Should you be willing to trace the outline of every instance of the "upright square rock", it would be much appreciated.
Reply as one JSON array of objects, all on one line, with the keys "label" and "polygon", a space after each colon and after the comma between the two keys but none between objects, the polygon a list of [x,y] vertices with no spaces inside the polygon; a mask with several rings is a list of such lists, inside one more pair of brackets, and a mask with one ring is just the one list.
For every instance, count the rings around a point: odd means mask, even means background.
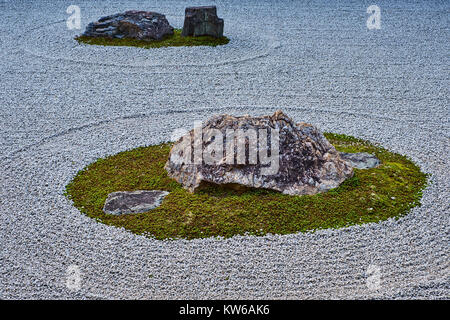
[{"label": "upright square rock", "polygon": [[182,32],[182,36],[203,36],[207,35],[219,38],[223,36],[223,31],[224,23],[223,19],[219,18],[218,19],[216,6],[201,6],[197,7],[187,7],[185,10],[185,17],[184,24]]}]

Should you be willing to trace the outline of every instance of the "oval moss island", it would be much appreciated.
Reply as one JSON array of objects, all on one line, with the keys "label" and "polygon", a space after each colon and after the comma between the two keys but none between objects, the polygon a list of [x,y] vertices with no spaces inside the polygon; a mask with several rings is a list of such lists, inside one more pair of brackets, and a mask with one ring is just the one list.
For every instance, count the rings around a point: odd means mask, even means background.
[{"label": "oval moss island", "polygon": [[[376,155],[381,162],[379,167],[364,170],[354,169],[355,175],[336,188],[324,193],[314,195],[292,196],[269,190],[254,190],[238,191],[215,187],[202,190],[194,194],[190,193],[174,180],[168,177],[164,167],[169,155],[171,143],[148,146],[122,152],[96,161],[80,171],[66,187],[66,195],[81,212],[98,221],[111,226],[122,227],[134,233],[157,239],[190,239],[220,236],[225,238],[237,235],[287,234],[321,229],[346,227],[352,225],[376,222],[405,215],[411,208],[419,205],[423,190],[427,182],[427,175],[416,165],[405,156],[391,152],[367,141],[344,135],[325,133],[326,138],[341,152],[367,152]],[[135,190],[162,190],[170,192],[159,207],[144,213],[120,215],[105,214],[102,210],[108,194],[117,191],[132,191]]]},{"label": "oval moss island", "polygon": [[174,29],[174,34],[163,38],[162,40],[154,40],[148,41],[125,38],[120,39],[118,38],[92,37],[80,35],[74,38],[80,44],[107,46],[116,46],[135,47],[147,49],[153,48],[172,47],[177,47],[208,46],[214,47],[222,45],[228,44],[230,40],[224,36],[217,38],[210,36],[199,36],[195,37],[191,36],[181,36],[182,30],[180,29]]}]

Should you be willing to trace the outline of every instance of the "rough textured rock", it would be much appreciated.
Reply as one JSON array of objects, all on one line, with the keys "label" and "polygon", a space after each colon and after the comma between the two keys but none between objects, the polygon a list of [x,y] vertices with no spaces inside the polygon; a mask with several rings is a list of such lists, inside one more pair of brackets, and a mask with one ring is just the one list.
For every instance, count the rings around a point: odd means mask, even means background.
[{"label": "rough textured rock", "polygon": [[139,11],[133,10],[100,18],[97,22],[89,23],[83,36],[117,38],[130,38],[140,40],[161,40],[164,36],[173,35],[173,28],[168,22],[165,15],[155,12]]},{"label": "rough textured rock", "polygon": [[377,166],[381,163],[379,159],[375,156],[371,154],[365,152],[359,153],[347,153],[341,152],[340,155],[341,158],[350,163],[350,164],[353,168],[362,169],[366,169],[373,168]]},{"label": "rough textured rock", "polygon": [[[180,138],[171,149],[169,159],[165,166],[169,176],[175,179],[191,192],[208,184],[271,189],[292,195],[313,194],[326,191],[336,187],[347,178],[353,176],[353,170],[349,163],[341,159],[336,150],[316,127],[305,123],[296,124],[280,110],[271,116],[253,117],[248,116],[236,117],[228,115],[215,116]],[[256,132],[253,137],[249,132]]]},{"label": "rough textured rock", "polygon": [[150,191],[146,190],[139,190],[137,191],[122,191],[110,193],[107,198],[104,205],[103,211],[108,214],[119,215],[123,214],[142,213],[158,207],[161,203],[165,196],[169,194],[168,192],[164,191],[154,190]]},{"label": "rough textured rock", "polygon": [[217,37],[222,37],[223,33],[224,21],[217,16],[217,11],[215,6],[202,6],[198,7],[187,7],[185,10],[185,17],[184,24],[182,32],[182,36],[202,36],[207,35]]}]

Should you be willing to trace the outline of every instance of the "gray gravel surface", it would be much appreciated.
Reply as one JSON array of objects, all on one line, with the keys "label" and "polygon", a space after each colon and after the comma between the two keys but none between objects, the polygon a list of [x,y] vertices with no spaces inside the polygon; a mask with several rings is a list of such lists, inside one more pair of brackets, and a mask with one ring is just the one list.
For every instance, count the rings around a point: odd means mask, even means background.
[{"label": "gray gravel surface", "polygon": [[[83,27],[102,16],[130,9],[152,10],[165,13],[172,26],[182,27],[185,1],[160,1],[147,3],[126,1],[0,1],[0,63],[2,71],[0,105],[0,228],[1,232],[0,275],[0,298],[5,299],[98,299],[261,298],[278,299],[323,298],[449,298],[449,55],[449,21],[450,3],[446,1],[376,1],[382,16],[381,30],[368,30],[366,8],[373,3],[362,1],[197,1],[196,5],[216,3],[219,16],[225,19],[225,33],[232,40],[227,46],[215,47],[148,49],[80,46],[72,38],[84,30],[67,30],[65,21],[69,4],[80,5]],[[63,195],[64,187],[80,169],[98,158],[134,147],[166,141],[175,129],[192,127],[194,120],[207,118],[217,113],[266,115],[280,108],[297,120],[313,123],[323,130],[350,134],[379,143],[393,151],[408,155],[431,175],[432,184],[424,191],[423,204],[401,219],[336,230],[323,230],[315,233],[257,237],[239,236],[228,239],[157,241],[101,224],[81,214]],[[69,266],[76,266],[81,274],[79,286],[67,285]],[[379,271],[380,281],[374,284],[370,270]]]}]

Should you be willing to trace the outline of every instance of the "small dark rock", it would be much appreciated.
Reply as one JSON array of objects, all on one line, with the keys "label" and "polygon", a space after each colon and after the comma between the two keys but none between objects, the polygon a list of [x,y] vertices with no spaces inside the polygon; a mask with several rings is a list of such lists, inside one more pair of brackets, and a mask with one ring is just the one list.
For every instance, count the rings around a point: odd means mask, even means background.
[{"label": "small dark rock", "polygon": [[357,153],[347,153],[341,152],[340,155],[341,159],[342,159],[350,163],[351,166],[358,169],[366,169],[373,168],[377,166],[381,163],[379,159],[375,156],[371,154],[365,152]]},{"label": "small dark rock", "polygon": [[185,17],[184,24],[182,32],[182,36],[203,36],[207,35],[219,38],[223,36],[224,21],[220,18],[218,18],[216,8],[215,6],[202,6],[198,7],[187,7],[185,10]]},{"label": "small dark rock", "polygon": [[158,207],[161,203],[165,196],[169,194],[169,192],[156,190],[140,190],[136,191],[122,191],[110,193],[107,198],[104,205],[103,211],[108,214],[118,215],[125,214],[142,213]]},{"label": "small dark rock", "polygon": [[163,14],[152,12],[131,10],[124,13],[120,13],[100,18],[97,22],[89,23],[83,35],[84,36],[114,38],[130,38],[140,40],[160,40],[169,35],[173,35],[173,28],[168,22],[166,18]]}]

